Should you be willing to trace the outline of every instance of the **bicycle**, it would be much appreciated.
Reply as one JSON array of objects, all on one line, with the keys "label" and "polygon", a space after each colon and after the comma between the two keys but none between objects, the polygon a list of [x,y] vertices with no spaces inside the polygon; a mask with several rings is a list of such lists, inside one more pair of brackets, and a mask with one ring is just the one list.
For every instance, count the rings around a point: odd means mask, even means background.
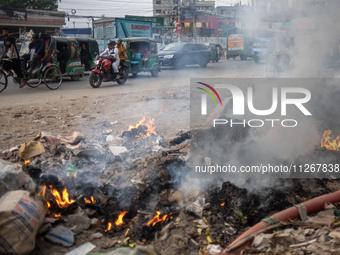
[{"label": "bicycle", "polygon": [[[53,63],[49,63],[45,64],[43,62],[43,57],[37,62],[41,64],[39,68],[35,73],[28,73],[24,71],[23,72],[24,79],[27,85],[32,88],[36,88],[44,81],[45,84],[49,89],[54,90],[58,89],[62,83],[62,75],[61,71],[57,65]],[[8,81],[7,77],[8,73],[3,70],[4,61],[11,61],[7,59],[1,59],[0,64],[0,94],[7,87]],[[20,84],[20,78],[13,74],[13,83]],[[53,54],[51,57],[52,58]]]}]

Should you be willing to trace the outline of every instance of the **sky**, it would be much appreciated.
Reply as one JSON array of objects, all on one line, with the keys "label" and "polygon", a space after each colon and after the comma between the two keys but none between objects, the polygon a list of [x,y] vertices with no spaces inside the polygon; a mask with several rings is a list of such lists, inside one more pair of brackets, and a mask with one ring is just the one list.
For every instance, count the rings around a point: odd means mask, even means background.
[{"label": "sky", "polygon": [[[95,16],[101,17],[103,14],[107,17],[124,17],[125,15],[148,16],[153,16],[153,11],[152,0],[61,0],[58,10],[66,12],[72,15],[71,12],[72,9],[76,10],[76,15]],[[70,17],[70,21],[66,21],[65,27],[71,28],[75,25],[76,28],[86,27],[91,26],[91,22],[86,19],[76,18]],[[235,4],[239,2],[239,0],[215,0],[215,6],[221,6],[225,5],[230,6],[231,4]],[[242,0],[242,4],[247,4],[249,0]],[[90,22],[88,25],[87,22]]]}]

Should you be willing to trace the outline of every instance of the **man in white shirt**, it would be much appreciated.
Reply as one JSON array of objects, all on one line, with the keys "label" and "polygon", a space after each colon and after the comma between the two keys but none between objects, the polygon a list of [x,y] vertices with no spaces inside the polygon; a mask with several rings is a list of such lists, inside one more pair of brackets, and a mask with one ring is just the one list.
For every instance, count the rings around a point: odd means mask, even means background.
[{"label": "man in white shirt", "polygon": [[119,71],[118,69],[120,61],[118,53],[118,49],[115,47],[116,43],[115,40],[109,40],[108,43],[108,48],[98,56],[102,57],[108,55],[110,60],[111,58],[112,60],[112,67],[115,73],[118,73]]}]

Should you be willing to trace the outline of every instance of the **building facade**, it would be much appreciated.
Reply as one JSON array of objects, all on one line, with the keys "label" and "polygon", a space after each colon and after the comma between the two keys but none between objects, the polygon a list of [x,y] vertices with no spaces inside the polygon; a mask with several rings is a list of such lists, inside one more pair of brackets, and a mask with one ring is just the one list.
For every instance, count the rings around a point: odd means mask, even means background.
[{"label": "building facade", "polygon": [[196,11],[201,12],[203,12],[212,15],[216,15],[215,2],[216,1],[209,1],[201,0],[197,0],[196,3]]},{"label": "building facade", "polygon": [[26,9],[18,9],[0,8],[0,27],[6,26],[10,28],[10,33],[15,35],[15,37],[19,37],[20,34],[33,30],[34,33],[51,34],[51,35],[56,34],[65,23],[65,12],[53,11],[38,10]]},{"label": "building facade", "polygon": [[176,18],[177,14],[177,11],[173,9],[181,4],[181,0],[153,0],[153,16],[156,17],[161,17],[165,18],[165,25],[171,26]]}]

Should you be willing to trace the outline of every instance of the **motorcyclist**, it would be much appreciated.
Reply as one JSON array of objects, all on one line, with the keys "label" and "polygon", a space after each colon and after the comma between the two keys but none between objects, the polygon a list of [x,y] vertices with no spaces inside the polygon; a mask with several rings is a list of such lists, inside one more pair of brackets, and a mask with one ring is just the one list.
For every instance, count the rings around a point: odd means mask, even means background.
[{"label": "motorcyclist", "polygon": [[121,42],[123,42],[121,38],[117,38],[116,41],[116,45],[117,43],[116,48],[118,49],[118,53],[120,60],[120,66],[125,67],[125,60],[127,60],[127,55],[125,45]]},{"label": "motorcyclist", "polygon": [[108,48],[98,56],[102,57],[108,54],[108,59],[111,60],[112,64],[112,68],[114,72],[114,73],[118,74],[119,72],[119,68],[118,70],[119,65],[120,59],[119,60],[118,50],[115,46],[116,44],[115,40],[111,39],[112,40],[109,40],[107,44],[108,44]]}]

